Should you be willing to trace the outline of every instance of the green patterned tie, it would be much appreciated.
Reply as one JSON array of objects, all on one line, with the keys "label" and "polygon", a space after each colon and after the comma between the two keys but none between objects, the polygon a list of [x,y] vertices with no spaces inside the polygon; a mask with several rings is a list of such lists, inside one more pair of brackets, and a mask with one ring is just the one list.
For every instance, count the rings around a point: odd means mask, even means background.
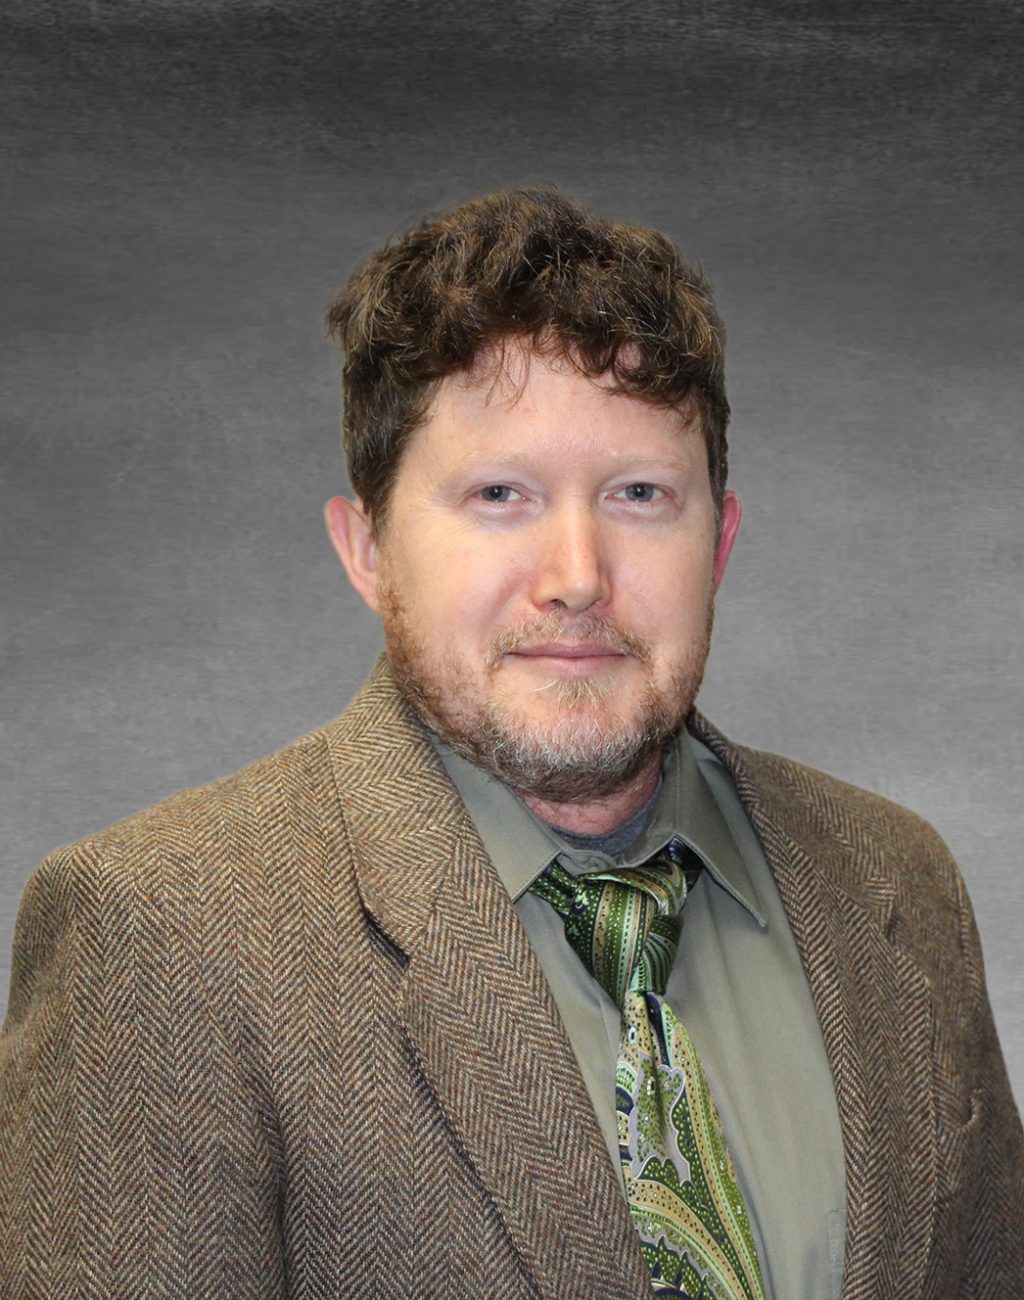
[{"label": "green patterned tie", "polygon": [[674,840],[651,859],[635,868],[573,876],[556,862],[530,887],[562,915],[568,942],[622,1010],[616,1082],[619,1148],[630,1211],[652,1279],[653,1293],[691,1300],[764,1300],[763,1282],[748,1219],[714,1103],[691,1038],[662,997],[678,943],[682,904],[701,863],[681,841]]}]

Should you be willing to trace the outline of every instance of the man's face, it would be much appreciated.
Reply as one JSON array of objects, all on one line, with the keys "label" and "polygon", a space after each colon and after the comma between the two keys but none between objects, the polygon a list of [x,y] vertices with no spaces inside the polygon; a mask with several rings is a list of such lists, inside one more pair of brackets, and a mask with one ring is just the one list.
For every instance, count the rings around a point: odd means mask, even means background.
[{"label": "man's face", "polygon": [[556,802],[590,801],[614,794],[656,758],[689,709],[700,684],[710,636],[712,603],[739,521],[739,500],[729,492],[717,530],[704,441],[696,422],[618,392],[607,378],[589,380],[564,362],[549,363],[512,346],[501,369],[492,362],[442,381],[425,422],[413,433],[397,472],[385,526],[347,567],[358,589],[382,617],[387,651],[403,691],[427,723],[459,750],[528,796]]}]

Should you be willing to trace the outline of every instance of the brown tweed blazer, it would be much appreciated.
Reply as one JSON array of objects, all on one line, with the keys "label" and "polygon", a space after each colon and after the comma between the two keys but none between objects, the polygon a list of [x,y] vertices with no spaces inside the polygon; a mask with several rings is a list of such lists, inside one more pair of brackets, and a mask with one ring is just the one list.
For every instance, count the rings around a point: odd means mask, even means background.
[{"label": "brown tweed blazer", "polygon": [[[434,753],[381,665],[342,718],[230,778],[177,796],[47,859],[28,884],[18,924],[9,1015],[0,1042],[0,1293],[5,1299],[120,1298],[534,1297],[621,1300],[649,1295],[649,1283],[617,1183],[547,986],[514,911]],[[844,1300],[936,1300],[1024,1295],[1024,1157],[1021,1130],[991,1022],[976,933],[960,876],[934,831],[909,812],[793,762],[733,746],[697,715],[690,725],[728,764],[773,868],[810,981],[834,1075],[846,1149],[848,1221]]]}]

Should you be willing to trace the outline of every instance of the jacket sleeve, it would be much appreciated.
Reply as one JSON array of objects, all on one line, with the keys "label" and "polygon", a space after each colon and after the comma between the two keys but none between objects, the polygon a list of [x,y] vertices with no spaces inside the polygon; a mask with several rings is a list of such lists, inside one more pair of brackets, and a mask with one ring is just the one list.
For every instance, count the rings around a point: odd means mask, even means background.
[{"label": "jacket sleeve", "polygon": [[1024,1288],[1024,1135],[997,1035],[985,982],[980,942],[972,909],[961,879],[957,872],[965,975],[972,988],[975,1030],[979,1044],[978,1119],[980,1134],[975,1208],[969,1232],[967,1261],[962,1286],[964,1300],[996,1300],[1021,1295]]},{"label": "jacket sleeve", "polygon": [[0,1037],[0,1293],[9,1300],[103,1297],[283,1297],[274,1162],[239,1060],[209,1007],[188,938],[168,924],[156,898],[118,857],[86,842],[54,854],[35,871],[26,888],[16,926],[8,1013]]}]

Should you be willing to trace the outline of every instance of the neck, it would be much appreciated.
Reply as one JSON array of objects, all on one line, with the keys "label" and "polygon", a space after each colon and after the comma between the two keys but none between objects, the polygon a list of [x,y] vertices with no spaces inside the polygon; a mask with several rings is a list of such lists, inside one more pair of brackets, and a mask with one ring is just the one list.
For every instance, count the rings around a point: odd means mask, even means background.
[{"label": "neck", "polygon": [[661,763],[660,756],[655,759],[624,787],[604,799],[587,803],[547,801],[525,793],[521,794],[524,803],[542,820],[575,834],[588,835],[604,835],[621,825],[642,808],[652,797],[657,786]]}]

